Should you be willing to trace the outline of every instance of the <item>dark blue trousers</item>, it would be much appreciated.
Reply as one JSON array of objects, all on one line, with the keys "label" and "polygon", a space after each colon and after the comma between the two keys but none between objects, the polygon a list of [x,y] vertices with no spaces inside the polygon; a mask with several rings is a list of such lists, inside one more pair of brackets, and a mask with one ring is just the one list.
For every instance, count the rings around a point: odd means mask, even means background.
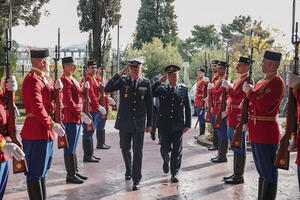
[{"label": "dark blue trousers", "polygon": [[206,111],[206,107],[202,112],[200,116],[200,112],[201,110],[199,106],[195,107],[195,108],[198,118],[200,124],[205,124],[206,123],[205,121]]},{"label": "dark blue trousers", "polygon": [[50,167],[53,155],[53,150],[54,142],[49,140],[23,140],[22,142],[23,144],[24,152],[26,156],[26,160],[28,167],[28,172],[24,174],[27,176],[27,181],[35,180],[39,180],[44,177],[45,177]]},{"label": "dark blue trousers", "polygon": [[[120,146],[126,169],[126,174],[128,174],[132,173],[132,179],[134,183],[139,183],[142,177],[141,169],[142,167],[143,150],[144,136],[144,132],[133,132],[121,131],[119,132],[120,140]],[[131,155],[131,143],[132,142],[133,156],[133,160],[132,162]]]},{"label": "dark blue trousers", "polygon": [[227,130],[227,117],[226,117],[222,119],[221,128],[219,129],[214,129],[217,131],[219,139],[223,140],[228,141]]},{"label": "dark blue trousers", "polygon": [[7,161],[0,162],[0,200],[2,200],[4,195],[7,183],[9,172],[10,162],[9,160]]},{"label": "dark blue trousers", "polygon": [[183,132],[181,131],[171,131],[159,130],[159,131],[161,135],[161,146],[160,150],[162,158],[163,158],[164,162],[169,162],[170,158],[170,153],[171,155],[170,170],[172,175],[177,175],[181,166],[182,154],[182,146]]},{"label": "dark blue trousers", "polygon": [[277,184],[278,178],[278,169],[274,167],[275,157],[276,159],[276,153],[278,148],[278,144],[266,144],[251,142],[251,146],[254,160],[256,168],[259,174],[260,179],[261,178],[266,182]]},{"label": "dark blue trousers", "polygon": [[72,123],[64,123],[66,133],[69,145],[69,148],[64,148],[64,154],[72,154],[76,153],[77,148],[79,140],[81,125],[82,124]]},{"label": "dark blue trousers", "polygon": [[[83,140],[89,140],[93,138],[94,131],[89,131],[88,133],[87,128],[87,127],[85,123],[82,124],[83,128],[83,137],[82,135]],[[91,112],[89,113],[91,114],[94,126],[94,129],[97,130],[98,120],[99,113]]]},{"label": "dark blue trousers", "polygon": [[99,112],[98,117],[97,130],[104,130],[105,128],[106,123],[106,119],[102,119],[102,114],[100,113]]},{"label": "dark blue trousers", "polygon": [[[232,147],[232,151],[233,151],[241,155],[246,155],[246,135],[247,131],[244,131],[242,134],[242,140],[241,147],[240,149]],[[227,129],[227,134],[231,145],[232,141],[233,137],[234,137],[235,127],[231,126],[228,126]]]}]

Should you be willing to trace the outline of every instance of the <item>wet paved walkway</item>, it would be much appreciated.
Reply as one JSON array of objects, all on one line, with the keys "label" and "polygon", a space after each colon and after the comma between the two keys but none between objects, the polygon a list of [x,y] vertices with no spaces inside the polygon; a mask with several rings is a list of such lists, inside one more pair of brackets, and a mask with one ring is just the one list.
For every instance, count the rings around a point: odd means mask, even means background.
[{"label": "wet paved walkway", "polygon": [[[51,168],[47,176],[47,199],[52,200],[75,200],[83,199],[92,200],[96,199],[111,200],[150,200],[154,199],[167,200],[195,200],[227,199],[254,200],[257,196],[257,185],[258,175],[256,171],[251,152],[247,152],[247,159],[245,177],[245,184],[235,185],[224,185],[222,177],[231,174],[233,153],[229,150],[227,163],[213,164],[209,160],[216,155],[216,151],[212,152],[207,151],[206,147],[200,145],[193,139],[193,135],[197,134],[199,129],[193,129],[186,133],[184,137],[183,159],[182,166],[179,177],[180,183],[170,183],[170,175],[164,175],[162,168],[162,161],[157,143],[152,141],[149,134],[145,134],[143,165],[143,176],[141,184],[141,190],[132,192],[131,189],[132,181],[124,181],[124,176],[125,170],[119,147],[119,138],[117,130],[113,129],[114,120],[109,120],[107,124],[107,144],[113,147],[109,150],[96,150],[95,155],[101,157],[101,161],[97,164],[93,163],[82,163],[82,154],[81,139],[78,150],[79,167],[81,172],[90,178],[82,185],[70,184],[65,184],[65,169],[63,159],[63,150],[55,149],[54,158]],[[296,166],[294,163],[296,156],[294,152],[291,156],[290,171],[279,170],[279,184],[278,188],[277,199],[281,200],[290,199],[300,199],[297,179]],[[3,200],[13,200],[28,199],[24,174],[18,174],[14,175],[11,171],[9,178],[6,193]],[[195,123],[195,119],[193,119],[193,126]]]}]

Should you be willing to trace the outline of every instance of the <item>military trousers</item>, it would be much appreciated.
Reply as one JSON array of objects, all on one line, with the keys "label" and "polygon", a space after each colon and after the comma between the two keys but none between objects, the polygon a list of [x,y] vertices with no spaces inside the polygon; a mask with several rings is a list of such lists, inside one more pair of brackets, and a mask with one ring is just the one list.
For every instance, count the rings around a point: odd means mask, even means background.
[{"label": "military trousers", "polygon": [[227,130],[227,117],[226,117],[222,119],[221,128],[219,129],[214,129],[217,131],[219,139],[223,140],[228,141]]},{"label": "military trousers", "polygon": [[300,166],[297,166],[298,176],[298,184],[300,190]]},{"label": "military trousers", "polygon": [[77,148],[79,140],[80,132],[81,128],[81,124],[73,123],[64,123],[66,133],[68,141],[69,147],[70,148],[64,148],[64,154],[72,154],[76,153]]},{"label": "military trousers", "polygon": [[172,175],[177,175],[181,166],[182,156],[182,146],[183,132],[181,131],[172,131],[160,130],[159,128],[159,132],[161,136],[161,146],[160,150],[162,158],[165,162],[169,162],[170,160],[170,170]]},{"label": "military trousers", "polygon": [[10,160],[6,161],[1,161],[0,164],[0,199],[4,199],[3,198],[5,191],[6,187],[9,174],[10,162]]},{"label": "military trousers", "polygon": [[[103,119],[103,116],[100,112],[98,115],[98,119],[96,129],[99,130],[104,130],[105,128],[106,123],[106,119]],[[107,113],[108,115],[108,109],[106,109]]]},{"label": "military trousers", "polygon": [[205,121],[206,111],[206,107],[202,112],[201,114],[201,110],[199,106],[198,106],[196,107],[195,108],[198,118],[200,124],[205,124],[206,123]]},{"label": "military trousers", "polygon": [[[83,140],[91,140],[93,137],[94,131],[95,133],[94,129],[93,131],[87,131],[87,127],[85,123],[82,124],[83,128],[83,137],[82,135]],[[101,114],[94,112],[90,112],[90,114],[91,114],[94,126],[94,128],[96,131],[98,123],[98,118],[100,117],[97,117]]]},{"label": "military trousers", "polygon": [[[241,155],[246,155],[246,137],[247,131],[243,131],[242,136],[242,140],[241,147],[240,149],[232,147],[232,151],[237,153]],[[235,130],[236,127],[232,126],[228,126],[227,129],[227,134],[231,145],[234,136]]]},{"label": "military trousers", "polygon": [[[120,139],[120,146],[122,154],[126,169],[126,174],[132,174],[132,179],[134,183],[139,183],[142,177],[142,170],[141,172],[142,167],[143,151],[144,136],[144,132],[135,132],[121,131],[121,129],[119,133]],[[132,143],[133,157],[131,154],[131,145]]]}]

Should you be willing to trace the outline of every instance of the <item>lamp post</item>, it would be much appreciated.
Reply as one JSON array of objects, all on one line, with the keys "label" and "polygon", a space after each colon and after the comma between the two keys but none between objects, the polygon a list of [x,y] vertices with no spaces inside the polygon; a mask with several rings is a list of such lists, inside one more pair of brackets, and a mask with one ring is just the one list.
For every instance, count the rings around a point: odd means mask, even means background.
[{"label": "lamp post", "polygon": [[115,13],[114,15],[117,20],[118,20],[117,31],[117,71],[121,70],[120,69],[120,55],[119,42],[119,38],[120,26],[120,22],[121,14],[119,13]]}]

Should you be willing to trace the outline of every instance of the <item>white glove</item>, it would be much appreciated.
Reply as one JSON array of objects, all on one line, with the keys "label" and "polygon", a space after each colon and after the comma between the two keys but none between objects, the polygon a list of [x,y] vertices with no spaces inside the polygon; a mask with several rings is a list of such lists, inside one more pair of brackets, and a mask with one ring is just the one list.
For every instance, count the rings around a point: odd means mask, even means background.
[{"label": "white glove", "polygon": [[209,78],[208,77],[204,77],[203,80],[205,83],[209,81]]},{"label": "white glove", "polygon": [[55,86],[54,84],[55,89],[60,90],[64,89],[63,88],[63,84],[61,80],[59,79],[55,81]]},{"label": "white glove", "polygon": [[100,81],[99,84],[103,87],[105,87],[105,83],[103,79],[101,83]]},{"label": "white glove", "polygon": [[14,143],[8,142],[7,141],[5,145],[1,150],[1,151],[7,154],[11,157],[13,157],[17,160],[19,161],[24,159],[25,155],[21,148],[20,148]]},{"label": "white glove", "polygon": [[222,119],[226,117],[227,117],[228,113],[227,111],[223,111],[221,114],[222,115]]},{"label": "white glove", "polygon": [[90,85],[88,81],[87,80],[84,84],[84,88],[89,89],[90,87]]},{"label": "white glove", "polygon": [[100,106],[99,110],[102,115],[106,115],[107,113],[106,109],[102,106]]},{"label": "white glove", "polygon": [[57,123],[55,123],[52,129],[57,135],[61,137],[65,135],[65,131],[61,125]]},{"label": "white glove", "polygon": [[222,82],[221,86],[227,89],[233,86],[232,85],[230,82],[230,81],[223,79]]},{"label": "white glove", "polygon": [[286,85],[287,83],[288,87],[293,88],[300,83],[300,76],[295,74],[291,72],[288,72],[286,78]]},{"label": "white glove", "polygon": [[253,89],[254,87],[254,86],[246,82],[245,82],[242,87],[242,90],[246,93],[248,93],[248,91]]},{"label": "white glove", "polygon": [[86,124],[90,125],[92,122],[92,121],[84,112],[81,117],[81,120]]},{"label": "white glove", "polygon": [[247,124],[243,124],[243,126],[242,130],[243,132],[247,130],[248,128],[248,124],[246,123]]},{"label": "white glove", "polygon": [[214,84],[212,83],[208,83],[208,89],[212,89],[214,86]]},{"label": "white glove", "polygon": [[203,99],[206,104],[208,104],[208,95],[207,97]]},{"label": "white glove", "polygon": [[13,91],[13,92],[17,90],[18,89],[17,82],[15,76],[12,76],[8,79],[7,80],[6,89],[9,91]]},{"label": "white glove", "polygon": [[110,97],[109,98],[109,104],[112,105],[116,105],[116,103],[114,99]]}]

